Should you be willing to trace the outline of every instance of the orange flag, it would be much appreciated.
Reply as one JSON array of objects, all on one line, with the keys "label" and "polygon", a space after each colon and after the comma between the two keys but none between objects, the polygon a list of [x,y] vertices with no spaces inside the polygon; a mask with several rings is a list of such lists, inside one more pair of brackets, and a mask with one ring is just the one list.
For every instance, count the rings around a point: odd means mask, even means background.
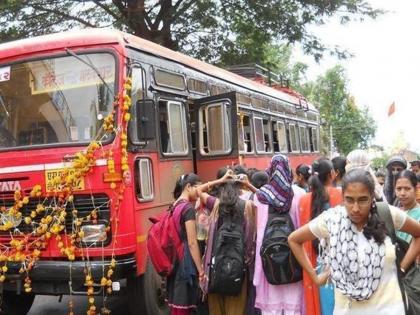
[{"label": "orange flag", "polygon": [[388,111],[388,117],[389,117],[393,114],[395,113],[395,102],[391,102],[393,103],[389,106]]}]

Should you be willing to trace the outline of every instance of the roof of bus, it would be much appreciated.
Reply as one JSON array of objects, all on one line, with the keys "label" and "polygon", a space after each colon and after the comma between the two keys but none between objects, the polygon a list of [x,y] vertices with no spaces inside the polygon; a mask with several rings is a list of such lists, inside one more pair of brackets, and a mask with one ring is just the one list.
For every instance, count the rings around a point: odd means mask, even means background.
[{"label": "roof of bus", "polygon": [[[174,51],[150,41],[120,31],[107,29],[85,29],[82,30],[63,32],[9,42],[0,45],[0,58],[7,58],[19,55],[25,55],[33,53],[63,48],[64,47],[77,47],[91,45],[97,45],[115,43],[131,46],[150,54],[174,61],[201,72],[220,79],[237,84],[245,88],[277,98],[293,104],[300,103],[296,97],[262,84],[245,78],[223,69]],[[316,111],[315,107],[309,103],[309,108]]]}]

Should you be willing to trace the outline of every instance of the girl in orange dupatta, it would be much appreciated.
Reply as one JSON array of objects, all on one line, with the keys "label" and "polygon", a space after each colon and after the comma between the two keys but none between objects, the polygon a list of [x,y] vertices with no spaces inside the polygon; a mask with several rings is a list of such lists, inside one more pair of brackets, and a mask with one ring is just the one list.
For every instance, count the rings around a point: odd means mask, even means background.
[{"label": "girl in orange dupatta", "polygon": [[[302,227],[304,225],[317,216],[323,211],[336,206],[342,202],[342,197],[341,190],[336,188],[332,187],[334,176],[333,164],[328,158],[321,158],[312,163],[312,176],[309,181],[311,191],[303,196],[300,201],[300,223]],[[319,288],[314,284],[312,282],[308,274],[304,271],[303,278],[303,286],[306,311],[306,315],[321,315],[321,309],[319,293]],[[305,250],[315,269],[316,266],[318,253],[316,252],[314,244],[310,242],[304,244]]]}]

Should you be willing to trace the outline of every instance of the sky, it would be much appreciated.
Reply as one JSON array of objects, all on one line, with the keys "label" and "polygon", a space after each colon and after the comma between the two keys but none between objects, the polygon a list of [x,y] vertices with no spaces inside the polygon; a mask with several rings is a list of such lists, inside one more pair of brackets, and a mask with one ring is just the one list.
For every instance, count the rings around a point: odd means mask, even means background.
[{"label": "sky", "polygon": [[[420,153],[420,35],[420,0],[370,0],[371,5],[376,8],[381,8],[389,12],[375,20],[368,19],[362,22],[351,22],[344,27],[334,20],[325,25],[312,28],[313,33],[321,38],[323,42],[332,46],[337,45],[350,51],[355,56],[345,61],[340,61],[333,57],[326,57],[317,64],[312,57],[302,55],[299,51],[295,55],[295,61],[303,61],[309,65],[307,76],[308,80],[313,80],[328,69],[339,63],[346,68],[349,81],[348,91],[356,98],[357,106],[367,106],[377,123],[376,138],[371,142],[389,149],[395,144],[397,136],[403,135],[410,149]],[[395,113],[388,118],[388,107],[395,101]]]}]

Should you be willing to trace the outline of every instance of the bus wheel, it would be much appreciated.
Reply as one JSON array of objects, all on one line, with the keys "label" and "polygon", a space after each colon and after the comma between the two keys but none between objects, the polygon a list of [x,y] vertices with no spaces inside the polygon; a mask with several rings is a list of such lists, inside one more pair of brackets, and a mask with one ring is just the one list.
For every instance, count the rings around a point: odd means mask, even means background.
[{"label": "bus wheel", "polygon": [[144,275],[137,277],[131,277],[127,279],[127,285],[130,315],[144,314],[145,315],[166,315],[170,313],[166,302],[165,301],[166,292],[164,279],[156,273],[150,261],[147,261],[146,272]]},{"label": "bus wheel", "polygon": [[0,314],[5,315],[26,315],[29,311],[33,303],[35,298],[35,294],[29,293],[31,294],[23,293],[18,295],[14,292],[8,291],[4,291],[1,295],[1,301],[0,310],[1,308]]}]

